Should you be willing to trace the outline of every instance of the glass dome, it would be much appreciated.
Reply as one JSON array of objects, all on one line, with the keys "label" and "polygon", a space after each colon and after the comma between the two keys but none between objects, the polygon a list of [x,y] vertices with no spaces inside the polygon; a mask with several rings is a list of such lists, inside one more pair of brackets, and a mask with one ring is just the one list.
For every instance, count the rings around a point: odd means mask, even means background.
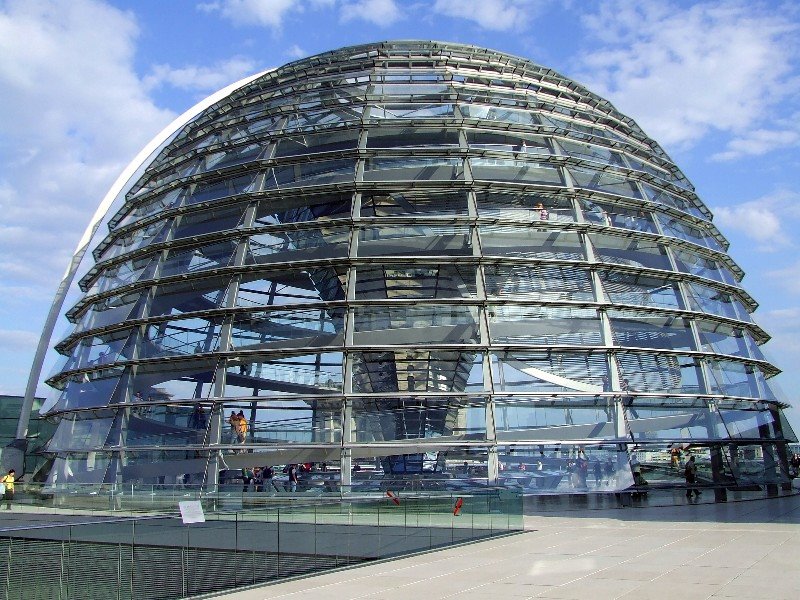
[{"label": "glass dome", "polygon": [[51,480],[66,482],[184,483],[215,489],[231,470],[265,465],[312,464],[307,482],[365,489],[387,481],[446,486],[465,480],[518,486],[533,491],[611,490],[632,486],[643,465],[669,482],[683,480],[674,455],[692,445],[709,480],[779,481],[786,476],[786,441],[791,435],[767,380],[778,372],[758,349],[769,337],[750,317],[757,305],[740,285],[743,273],[726,253],[728,246],[693,187],[662,149],[608,102],[557,73],[521,58],[472,46],[403,40],[345,48],[291,63],[247,84],[193,118],[157,156],[121,198],[80,285],[84,295],[66,312],[75,329],[56,345],[64,363],[47,382],[56,389],[45,411],[61,422],[48,450],[57,457]]}]

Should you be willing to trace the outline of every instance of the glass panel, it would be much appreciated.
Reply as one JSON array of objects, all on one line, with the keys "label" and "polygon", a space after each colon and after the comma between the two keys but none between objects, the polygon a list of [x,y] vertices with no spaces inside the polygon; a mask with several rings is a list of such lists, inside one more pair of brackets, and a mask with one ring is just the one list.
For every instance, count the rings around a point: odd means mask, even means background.
[{"label": "glass panel", "polygon": [[622,176],[611,173],[600,171],[595,171],[573,167],[568,169],[574,180],[577,187],[601,191],[628,197],[641,198],[641,193],[634,182],[626,179]]},{"label": "glass panel", "polygon": [[687,282],[687,287],[689,291],[689,302],[692,310],[750,322],[752,321],[750,315],[744,306],[734,294],[695,282]]},{"label": "glass panel", "polygon": [[534,228],[510,227],[495,225],[481,225],[480,229],[481,243],[484,255],[495,255],[557,260],[567,260],[580,261],[585,260],[584,251],[577,233],[566,231],[551,231]]},{"label": "glass panel", "polygon": [[66,410],[80,408],[107,406],[124,390],[118,389],[124,369],[120,367],[112,367],[93,372],[76,374],[70,377],[64,382],[59,382],[59,386],[64,386],[62,391],[55,390],[49,394],[48,401],[46,401],[41,410],[43,414],[51,410]]},{"label": "glass panel", "polygon": [[193,273],[228,266],[232,261],[239,239],[231,239],[190,249],[176,249],[170,251],[161,268],[160,276],[165,277],[187,273]]},{"label": "glass panel", "polygon": [[737,281],[733,274],[719,261],[685,250],[675,248],[674,253],[676,263],[680,271],[736,285]]},{"label": "glass panel", "polygon": [[620,153],[601,146],[592,145],[568,140],[562,138],[558,140],[565,153],[570,156],[592,160],[599,162],[616,166],[627,167],[627,166]]},{"label": "glass panel", "polygon": [[769,362],[758,344],[749,332],[745,330],[743,334],[744,341],[747,348],[749,356],[754,359]]},{"label": "glass panel", "polygon": [[124,261],[105,268],[87,291],[86,296],[95,295],[139,281],[143,281],[153,276],[157,262],[157,260],[153,254]]},{"label": "glass panel", "polygon": [[671,270],[671,266],[664,247],[656,242],[626,237],[597,234],[589,234],[589,239],[594,245],[597,258],[601,262],[665,270]]},{"label": "glass panel", "polygon": [[243,274],[236,299],[236,306],[270,306],[288,304],[303,304],[322,301],[344,300],[346,285],[346,270],[321,267],[305,270],[269,271]]},{"label": "glass panel", "polygon": [[[578,493],[585,494],[589,487],[603,491],[624,490],[635,484],[627,451],[618,452],[614,444],[590,445],[582,442],[574,443],[563,443],[537,444],[533,446],[522,446],[518,444],[497,447],[500,464],[500,481],[503,486],[529,494],[565,494]],[[606,425],[598,425],[596,438],[606,439]],[[576,417],[584,421],[591,420],[591,414],[583,415],[577,413]],[[578,431],[578,427],[588,430],[591,424],[585,423],[569,430]],[[548,410],[556,423],[559,410]],[[534,436],[545,428],[531,430],[530,436]],[[554,425],[549,430],[554,432],[558,426]],[[524,407],[520,415],[525,416]]]},{"label": "glass panel", "polygon": [[498,151],[513,152],[520,156],[531,154],[541,154],[548,155],[552,154],[551,146],[546,137],[512,132],[498,132],[467,129],[467,139],[470,148],[484,149]]},{"label": "glass panel", "polygon": [[656,216],[660,223],[663,230],[664,234],[686,240],[719,251],[724,251],[721,245],[711,234],[706,232],[699,228],[677,218],[661,213],[657,212]]},{"label": "glass panel", "polygon": [[342,107],[331,107],[324,110],[315,112],[304,110],[289,115],[283,129],[284,132],[289,132],[297,130],[317,130],[338,127],[348,123],[360,123],[362,119],[363,107],[353,104],[349,104]]},{"label": "glass panel", "polygon": [[348,150],[357,148],[359,130],[343,130],[327,133],[308,133],[291,136],[283,137],[277,142],[277,147],[273,158],[278,158],[316,153]]},{"label": "glass panel", "polygon": [[[244,443],[269,444],[318,443],[341,443],[341,408],[339,402],[329,404],[317,401],[310,404],[303,400],[279,399],[266,404],[252,405],[252,409],[243,411],[248,418],[248,436]],[[237,443],[229,431],[230,443]]]},{"label": "glass panel", "polygon": [[146,446],[184,446],[192,444],[202,444],[206,435],[206,429],[209,421],[210,413],[209,409],[203,409],[199,403],[194,406],[162,405],[142,405],[132,408],[125,424],[125,432],[124,445],[129,447]]},{"label": "glass panel", "polygon": [[187,153],[192,150],[206,148],[221,141],[223,136],[218,132],[211,132],[209,135],[207,130],[201,130],[199,131],[195,131],[190,135],[186,135],[186,133],[179,134],[179,136],[175,139],[181,143],[186,143],[187,140],[194,138],[185,148],[181,148],[182,152],[172,151],[170,154],[174,156],[178,154]]},{"label": "glass panel", "polygon": [[540,121],[538,115],[528,111],[512,109],[503,107],[472,104],[459,104],[459,108],[464,118],[477,119],[483,121],[495,121],[518,124],[529,125],[538,125]]},{"label": "glass panel", "polygon": [[726,439],[727,433],[718,413],[711,411],[704,400],[694,401],[678,398],[636,398],[628,403],[627,412],[630,433],[637,442],[644,442],[660,440],[687,442],[694,440]]},{"label": "glass panel", "polygon": [[[256,350],[274,347],[287,347],[280,341],[304,342],[304,346],[312,347],[341,344],[344,327],[344,309],[309,308],[300,310],[263,311],[236,314],[232,325],[231,343],[234,349]],[[294,342],[291,347],[298,347]]]},{"label": "glass panel", "polygon": [[245,258],[245,265],[283,262],[292,262],[322,258],[343,257],[347,255],[349,244],[350,232],[348,228],[327,228],[323,229],[307,229],[288,231],[269,231],[250,235],[248,252]]},{"label": "glass panel", "polygon": [[594,301],[590,271],[570,266],[532,266],[524,265],[512,266],[486,265],[484,269],[485,275],[487,296],[491,298],[516,298],[528,300],[539,300]]},{"label": "glass panel", "polygon": [[594,136],[617,141],[621,141],[636,147],[643,147],[641,143],[630,138],[621,135],[613,129],[601,127],[594,127],[584,121],[558,118],[551,114],[543,113],[539,115],[543,125],[565,130],[572,137],[584,139],[588,136]]},{"label": "glass panel", "polygon": [[359,345],[383,345],[433,343],[477,343],[479,335],[477,321],[477,308],[463,305],[435,305],[424,304],[418,305],[355,307],[355,327],[354,344]]},{"label": "glass panel", "polygon": [[305,194],[301,196],[273,198],[261,201],[258,205],[253,226],[257,227],[285,223],[294,223],[343,218],[350,218],[352,193],[340,194],[332,193],[315,195]]},{"label": "glass panel", "polygon": [[125,233],[104,250],[101,257],[96,257],[100,260],[107,260],[146,246],[152,244],[156,244],[165,240],[172,222],[172,218],[151,223],[140,228]]},{"label": "glass panel", "polygon": [[211,310],[222,307],[229,282],[229,277],[209,279],[195,279],[157,287],[149,311],[149,316],[156,316],[178,314]]},{"label": "glass panel", "polygon": [[222,207],[217,206],[208,208],[201,211],[183,215],[176,226],[173,239],[177,239],[233,229],[241,225],[247,205],[243,203],[234,206]]},{"label": "glass panel", "polygon": [[59,423],[55,432],[47,445],[47,452],[92,450],[102,448],[106,441],[114,418],[88,419],[79,420],[74,416],[65,418]]},{"label": "glass panel", "polygon": [[607,313],[611,321],[611,327],[614,339],[616,345],[626,347],[692,351],[696,349],[691,329],[688,320],[672,316],[653,313],[622,310],[608,310]]},{"label": "glass panel", "polygon": [[215,373],[216,361],[208,359],[190,361],[173,361],[151,365],[139,365],[129,387],[133,391],[132,402],[167,402],[165,401],[209,397]]},{"label": "glass panel", "polygon": [[459,146],[458,131],[454,129],[436,129],[407,127],[409,128],[393,128],[371,129],[367,139],[367,148],[385,148],[389,149],[405,147],[424,147]]},{"label": "glass panel", "polygon": [[265,144],[254,143],[227,149],[214,153],[206,155],[205,162],[197,172],[208,171],[214,169],[216,170],[237,165],[253,162],[263,157],[268,146]]},{"label": "glass panel", "polygon": [[361,443],[430,439],[454,441],[486,439],[486,424],[485,401],[443,398],[406,398],[374,400],[353,399],[353,418],[355,422],[355,441]]},{"label": "glass panel", "polygon": [[583,210],[584,219],[589,222],[607,226],[618,227],[636,231],[655,233],[656,229],[651,214],[639,209],[626,208],[618,205],[593,201],[586,199],[580,199],[580,203]]},{"label": "glass panel", "polygon": [[96,302],[84,313],[75,329],[76,333],[117,323],[122,323],[127,320],[138,318],[144,305],[142,292],[137,291],[126,294],[111,296]]},{"label": "glass panel", "polygon": [[474,180],[507,181],[530,184],[563,185],[563,180],[559,168],[548,163],[544,163],[490,158],[469,158]]},{"label": "glass panel", "polygon": [[753,365],[730,361],[718,360],[708,360],[710,379],[711,392],[726,395],[758,398],[762,396],[759,390],[759,381],[762,385],[762,389],[766,392],[763,397],[767,399],[774,399],[765,383],[763,375],[759,369]]},{"label": "glass panel", "polygon": [[698,360],[690,356],[658,354],[621,353],[617,355],[622,377],[627,380],[627,388],[631,391],[662,393],[684,393],[691,394],[704,393],[700,371],[700,365]]},{"label": "glass panel", "polygon": [[241,139],[251,139],[255,137],[269,133],[280,133],[280,128],[279,123],[284,118],[280,115],[276,116],[265,116],[260,110],[256,110],[255,113],[249,116],[253,119],[248,122],[239,124],[236,128],[230,135],[230,140],[233,141]]},{"label": "glass panel", "polygon": [[140,345],[139,354],[141,358],[149,358],[197,354],[219,350],[219,335],[222,322],[222,317],[208,319],[198,318],[159,322],[148,325],[145,332],[145,338]]},{"label": "glass panel", "polygon": [[49,484],[89,484],[102,483],[110,461],[108,455],[96,452],[90,452],[87,454],[72,454],[64,457],[60,456],[55,459],[50,475]]},{"label": "glass panel", "polygon": [[[643,161],[640,157],[627,154],[626,158],[631,168],[638,171],[642,171],[671,183],[675,184],[681,187],[686,187],[687,182],[683,179],[676,176],[662,168],[654,166],[653,164]],[[655,157],[649,155],[649,157],[652,161]]]},{"label": "glass panel", "polygon": [[191,204],[211,201],[226,197],[249,192],[256,191],[255,186],[259,174],[249,173],[240,176],[227,179],[201,183],[197,185],[193,192],[186,198],[186,205]]},{"label": "glass panel", "polygon": [[[182,203],[186,188],[176,188],[160,194],[133,207],[123,207],[123,210],[130,210],[127,214],[121,218],[114,228],[119,228],[154,214],[161,213],[169,209],[177,207]],[[116,219],[121,216],[122,210],[113,218]]]},{"label": "glass panel", "polygon": [[540,345],[582,345],[595,346],[602,345],[600,321],[596,310],[585,308],[528,307],[522,306],[497,305],[488,307],[489,323],[492,341],[499,343],[522,343]]},{"label": "glass panel", "polygon": [[322,393],[340,393],[342,389],[343,363],[343,355],[339,352],[328,352],[275,358],[242,356],[238,365],[230,365],[227,370],[224,397],[249,397],[288,394],[316,395]]},{"label": "glass panel", "polygon": [[465,191],[453,191],[442,193],[404,191],[391,193],[366,193],[362,196],[361,209],[361,217],[384,217],[429,214],[439,216],[454,214],[467,215],[467,196]]},{"label": "glass panel", "polygon": [[607,270],[603,270],[598,272],[606,294],[613,304],[633,304],[641,306],[675,309],[683,308],[677,283],[643,274],[636,274]]},{"label": "glass panel", "polygon": [[703,350],[716,353],[732,355],[747,358],[749,355],[743,329],[726,324],[711,321],[697,320],[698,331]]},{"label": "glass panel", "polygon": [[519,194],[511,193],[479,192],[476,195],[479,216],[527,222],[533,221],[574,222],[575,218],[571,200],[567,198],[560,198],[543,194],[529,193]]},{"label": "glass panel", "polygon": [[132,356],[133,347],[137,336],[136,331],[126,330],[111,332],[85,338],[72,348],[67,361],[62,368],[63,371],[95,366],[101,366],[129,360]]},{"label": "glass panel", "polygon": [[371,107],[369,122],[375,122],[385,120],[416,119],[431,119],[453,118],[455,106],[452,104],[412,104],[397,103],[374,106]]},{"label": "glass panel", "polygon": [[604,353],[593,354],[543,351],[538,352],[491,354],[494,390],[498,392],[510,392],[525,391],[546,393],[579,391],[600,393],[603,389],[603,378],[608,377],[606,357]]},{"label": "glass panel", "polygon": [[372,158],[367,160],[364,175],[364,181],[402,181],[425,180],[463,180],[464,176],[463,169],[463,162],[461,158],[448,158],[438,157],[422,158],[400,157],[389,157],[385,158]]},{"label": "glass panel", "polygon": [[408,83],[390,83],[375,85],[371,93],[383,96],[393,96],[423,98],[430,96],[430,99],[436,99],[451,91],[451,87],[446,83],[432,84],[434,83],[410,83],[410,78]]},{"label": "glass panel", "polygon": [[472,265],[427,265],[393,264],[387,267],[365,265],[357,268],[356,297],[360,299],[441,298],[476,297],[476,267]]},{"label": "glass panel", "polygon": [[[519,442],[538,440],[548,440],[557,441],[581,439],[616,439],[613,417],[613,407],[609,408],[608,401],[591,396],[577,397],[537,398],[515,397],[495,399],[495,416],[498,441]],[[543,455],[544,450],[538,448],[527,456],[515,449],[512,455],[508,456],[507,470],[513,470],[532,471],[531,475],[545,475],[535,472],[548,470],[548,463],[552,463],[552,455]],[[524,469],[519,469],[520,464],[526,465]]]},{"label": "glass panel", "polygon": [[354,180],[356,161],[351,159],[342,159],[340,160],[327,160],[283,166],[273,168],[264,181],[265,189],[278,189],[296,187],[300,185],[326,185],[335,183],[350,182]]},{"label": "glass panel", "polygon": [[426,225],[406,226],[365,227],[359,231],[359,241],[358,252],[359,256],[381,256],[392,255],[405,256],[472,255],[470,227],[466,226]]},{"label": "glass panel", "polygon": [[728,409],[724,403],[720,403],[718,410],[720,416],[730,437],[736,439],[758,439],[775,437],[776,423],[771,413],[760,403],[747,405],[742,403]]},{"label": "glass panel", "polygon": [[[122,484],[133,484],[135,490],[141,486],[147,489],[152,489],[154,495],[168,498],[185,486],[196,489],[204,483],[207,452],[191,452],[195,459],[187,458],[187,451],[167,451],[159,449],[147,451],[129,451],[125,453],[124,466],[115,458],[110,467],[107,479],[119,477]],[[163,542],[163,533],[147,529],[140,521],[136,526],[136,543],[157,545]],[[148,586],[145,579],[135,585],[133,596],[143,597]],[[172,582],[173,594],[180,594],[181,587],[180,578],[175,578]],[[144,443],[157,440],[159,435],[149,436],[145,433]],[[172,555],[172,560],[180,560],[179,555]],[[197,592],[207,588],[197,587]],[[164,492],[157,490],[170,490]],[[153,499],[158,502],[158,498]]]},{"label": "glass panel", "polygon": [[673,207],[698,217],[702,218],[706,218],[700,210],[691,202],[679,196],[670,193],[642,182],[642,187],[645,193],[646,198],[652,201],[666,206]]},{"label": "glass panel", "polygon": [[482,355],[475,352],[462,352],[438,350],[432,351],[405,351],[400,350],[393,352],[375,352],[353,353],[353,392],[358,393],[412,392],[466,392],[483,390]]}]

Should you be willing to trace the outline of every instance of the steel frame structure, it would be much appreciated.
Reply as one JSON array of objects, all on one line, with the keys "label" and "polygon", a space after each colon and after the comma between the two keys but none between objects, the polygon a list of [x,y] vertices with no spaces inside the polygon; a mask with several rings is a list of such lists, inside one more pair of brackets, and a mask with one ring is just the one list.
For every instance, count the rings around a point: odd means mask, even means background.
[{"label": "steel frame structure", "polygon": [[[117,199],[108,232],[93,251],[95,263],[79,283],[84,295],[66,313],[76,328],[55,346],[65,360],[48,382],[56,390],[43,410],[61,422],[49,448],[56,456],[55,481],[146,482],[177,475],[214,490],[221,468],[302,462],[338,464],[341,486],[350,486],[353,461],[381,460],[386,472],[409,476],[462,463],[492,483],[507,477],[517,457],[565,449],[615,464],[615,490],[633,482],[629,450],[692,444],[709,449],[713,480],[737,475],[740,446],[759,449],[759,481],[780,482],[786,475],[785,443],[791,436],[767,380],[779,372],[758,349],[769,337],[750,317],[757,304],[739,284],[744,274],[726,253],[728,245],[690,183],[655,141],[605,100],[559,74],[521,58],[472,46],[403,40],[345,48],[288,64],[239,87],[189,120]],[[247,411],[248,431],[243,441],[225,430],[229,411]]]}]

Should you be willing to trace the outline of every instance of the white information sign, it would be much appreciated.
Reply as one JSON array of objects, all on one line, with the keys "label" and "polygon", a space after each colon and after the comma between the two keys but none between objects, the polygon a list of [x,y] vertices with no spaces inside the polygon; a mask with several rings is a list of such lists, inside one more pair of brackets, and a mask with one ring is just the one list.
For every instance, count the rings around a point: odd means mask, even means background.
[{"label": "white information sign", "polygon": [[200,501],[179,501],[179,508],[181,513],[183,524],[197,523],[205,523],[205,518],[201,503]]}]

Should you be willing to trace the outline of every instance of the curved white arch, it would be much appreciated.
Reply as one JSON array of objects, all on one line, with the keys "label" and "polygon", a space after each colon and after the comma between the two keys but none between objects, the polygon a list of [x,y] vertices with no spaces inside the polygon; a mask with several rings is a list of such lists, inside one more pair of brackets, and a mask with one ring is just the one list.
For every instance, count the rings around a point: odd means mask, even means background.
[{"label": "curved white arch", "polygon": [[175,119],[149,142],[125,168],[115,181],[100,203],[81,238],[62,278],[49,311],[36,351],[29,376],[16,433],[16,440],[24,440],[27,435],[28,424],[36,389],[41,373],[44,360],[56,322],[71,284],[93,237],[117,199],[127,193],[155,156],[180,132],[182,128],[208,108],[237,90],[272,70],[270,69],[242,79],[212,94],[193,106]]}]

